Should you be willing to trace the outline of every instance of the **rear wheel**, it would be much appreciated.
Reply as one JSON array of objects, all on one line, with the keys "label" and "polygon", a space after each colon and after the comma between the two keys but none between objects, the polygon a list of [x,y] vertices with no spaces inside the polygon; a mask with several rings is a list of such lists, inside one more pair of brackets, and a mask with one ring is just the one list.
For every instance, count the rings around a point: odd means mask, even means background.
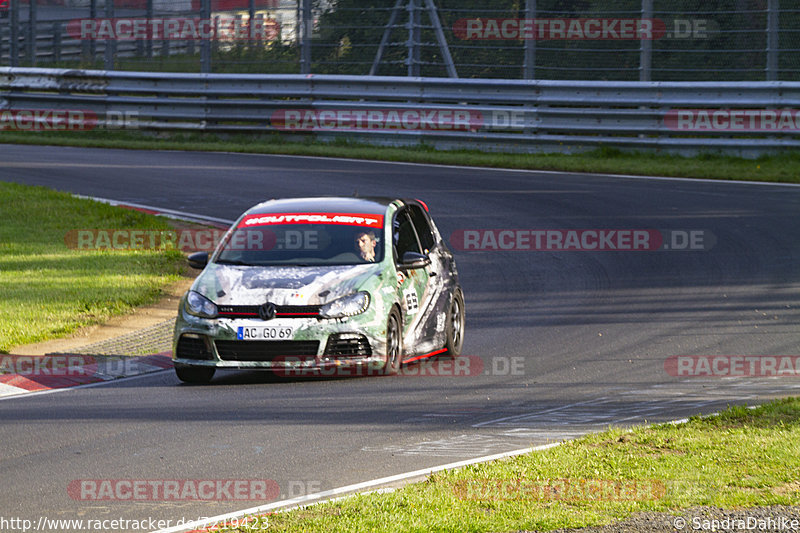
[{"label": "rear wheel", "polygon": [[186,383],[197,384],[206,384],[210,382],[215,373],[215,368],[211,367],[195,366],[191,366],[176,364],[174,368],[177,376],[180,380]]},{"label": "rear wheel", "polygon": [[465,319],[465,310],[463,296],[460,290],[457,290],[454,295],[448,313],[446,323],[446,334],[445,355],[452,358],[458,357],[462,351]]},{"label": "rear wheel", "polygon": [[399,370],[402,358],[402,336],[399,317],[397,313],[394,309],[389,315],[387,322],[386,337],[386,356],[384,366],[384,373],[388,375],[395,375]]}]

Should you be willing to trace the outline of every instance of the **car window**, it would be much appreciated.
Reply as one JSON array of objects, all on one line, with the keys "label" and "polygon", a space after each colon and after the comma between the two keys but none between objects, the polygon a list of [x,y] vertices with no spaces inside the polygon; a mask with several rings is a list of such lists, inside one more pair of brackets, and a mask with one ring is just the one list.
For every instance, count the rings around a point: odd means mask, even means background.
[{"label": "car window", "polygon": [[396,261],[401,261],[405,252],[411,251],[421,253],[414,226],[409,218],[406,209],[396,215],[393,225],[393,235],[395,254]]},{"label": "car window", "polygon": [[[343,214],[259,214],[247,216],[221,246],[216,262],[220,263],[258,265],[345,265],[380,262],[383,255],[381,241],[382,217],[377,215]],[[357,224],[367,218],[371,220],[370,226]]]},{"label": "car window", "polygon": [[410,205],[408,211],[413,224],[416,230],[421,245],[426,254],[428,252],[434,247],[435,239],[429,223],[421,207],[414,205]]}]

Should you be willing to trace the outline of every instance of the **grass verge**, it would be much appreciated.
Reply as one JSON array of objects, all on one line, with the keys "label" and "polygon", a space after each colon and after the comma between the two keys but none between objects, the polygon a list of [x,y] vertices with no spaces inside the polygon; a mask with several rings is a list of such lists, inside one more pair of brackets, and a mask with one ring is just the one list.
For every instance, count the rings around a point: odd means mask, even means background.
[{"label": "grass verge", "polygon": [[4,309],[0,316],[0,353],[7,353],[11,347],[64,336],[84,326],[101,322],[113,315],[125,313],[138,306],[154,302],[165,285],[179,278],[184,255],[175,250],[155,251],[140,250],[110,251],[95,250],[85,251],[69,249],[65,241],[65,234],[72,229],[137,229],[170,230],[167,220],[135,211],[111,206],[43,188],[0,182],[0,290]]},{"label": "grass verge", "polygon": [[699,178],[800,183],[800,153],[795,152],[752,159],[710,154],[693,157],[648,153],[627,152],[605,148],[578,154],[525,154],[491,153],[469,150],[443,151],[424,146],[402,148],[380,147],[343,140],[330,143],[315,142],[311,137],[306,141],[293,141],[276,134],[219,136],[205,133],[169,133],[154,135],[133,131],[91,131],[70,133],[3,132],[0,136],[0,143],[43,144],[68,146],[162,150],[216,151],[333,157],[501,168]]},{"label": "grass verge", "polygon": [[[753,409],[734,407],[714,416],[693,419],[681,425],[666,424],[629,430],[613,429],[539,452],[433,475],[425,482],[409,485],[390,493],[359,495],[341,500],[268,516],[268,531],[290,532],[311,531],[454,531],[462,532],[547,530],[604,525],[638,512],[671,511],[697,506],[715,506],[726,508],[800,504],[800,398],[791,398],[768,403]],[[255,527],[223,530],[249,532],[262,531],[263,521]]]}]

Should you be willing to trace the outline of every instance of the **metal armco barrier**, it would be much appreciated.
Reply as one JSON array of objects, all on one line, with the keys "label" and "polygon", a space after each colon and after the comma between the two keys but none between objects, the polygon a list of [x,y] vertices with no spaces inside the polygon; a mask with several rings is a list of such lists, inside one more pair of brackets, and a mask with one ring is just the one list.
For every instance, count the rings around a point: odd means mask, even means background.
[{"label": "metal armco barrier", "polygon": [[[0,129],[38,129],[14,120],[21,110],[40,110],[39,120],[47,120],[47,110],[79,110],[96,117],[96,127],[125,127],[147,130],[257,133],[278,132],[293,135],[313,135],[322,140],[345,137],[384,145],[425,144],[439,148],[473,148],[522,152],[575,151],[603,146],[688,153],[709,150],[751,156],[780,150],[800,148],[800,82],[621,82],[545,81],[310,75],[185,74],[19,68],[0,67]],[[119,116],[132,120],[119,126]]]}]

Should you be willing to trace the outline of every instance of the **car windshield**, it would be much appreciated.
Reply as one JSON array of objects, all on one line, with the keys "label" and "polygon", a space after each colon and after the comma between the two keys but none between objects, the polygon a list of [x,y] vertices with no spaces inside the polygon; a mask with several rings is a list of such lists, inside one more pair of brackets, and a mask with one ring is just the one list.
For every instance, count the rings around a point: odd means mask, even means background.
[{"label": "car windshield", "polygon": [[217,263],[224,264],[261,266],[268,265],[289,265],[300,266],[323,265],[348,265],[378,262],[383,259],[383,249],[381,236],[383,219],[381,215],[331,214],[268,214],[264,215],[249,215],[243,218],[224,243],[216,259]]}]

